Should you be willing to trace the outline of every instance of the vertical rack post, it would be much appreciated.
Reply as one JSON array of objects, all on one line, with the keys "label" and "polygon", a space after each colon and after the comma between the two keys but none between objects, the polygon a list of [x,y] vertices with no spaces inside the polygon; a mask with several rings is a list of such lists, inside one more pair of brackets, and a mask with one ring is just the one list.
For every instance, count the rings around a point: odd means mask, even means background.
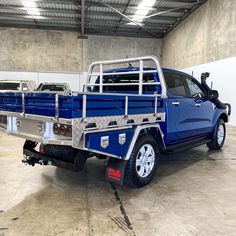
[{"label": "vertical rack post", "polygon": [[26,94],[22,93],[22,114],[21,112],[22,116],[25,116],[25,95]]},{"label": "vertical rack post", "polygon": [[59,95],[57,94],[55,94],[55,120],[58,120],[59,116]]},{"label": "vertical rack post", "polygon": [[125,116],[128,116],[128,96],[126,96],[125,99]]},{"label": "vertical rack post", "polygon": [[100,64],[100,79],[99,83],[100,81],[99,86],[99,92],[102,93],[103,91],[103,64]]},{"label": "vertical rack post", "polygon": [[157,114],[157,95],[155,95],[154,109],[154,116],[158,115]]},{"label": "vertical rack post", "polygon": [[82,118],[85,119],[86,117],[86,111],[87,99],[86,95],[83,95],[83,99],[82,110]]},{"label": "vertical rack post", "polygon": [[140,60],[139,71],[139,95],[141,95],[143,91],[143,60]]}]

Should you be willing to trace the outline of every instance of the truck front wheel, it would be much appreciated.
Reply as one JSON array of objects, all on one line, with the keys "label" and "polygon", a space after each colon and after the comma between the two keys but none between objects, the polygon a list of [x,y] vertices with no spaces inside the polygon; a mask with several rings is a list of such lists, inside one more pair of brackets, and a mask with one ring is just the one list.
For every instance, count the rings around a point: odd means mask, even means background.
[{"label": "truck front wheel", "polygon": [[212,150],[219,150],[223,147],[225,139],[226,133],[226,129],[224,121],[221,119],[219,119],[215,127],[212,138],[211,142],[207,143],[207,147]]},{"label": "truck front wheel", "polygon": [[158,146],[155,140],[151,135],[147,134],[142,136],[141,136],[136,143],[131,154],[130,158],[127,163],[125,168],[124,183],[130,186],[135,187],[141,187],[146,185],[150,183],[152,180],[156,172],[160,155]]}]

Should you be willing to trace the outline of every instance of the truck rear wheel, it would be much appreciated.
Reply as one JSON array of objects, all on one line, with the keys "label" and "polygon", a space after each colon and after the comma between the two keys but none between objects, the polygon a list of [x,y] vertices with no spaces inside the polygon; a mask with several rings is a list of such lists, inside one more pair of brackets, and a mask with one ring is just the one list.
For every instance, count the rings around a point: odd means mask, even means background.
[{"label": "truck rear wheel", "polygon": [[207,143],[207,147],[212,150],[219,150],[223,147],[225,139],[226,133],[226,129],[224,121],[221,119],[219,119],[216,125],[213,133],[212,140],[211,142]]},{"label": "truck rear wheel", "polygon": [[141,136],[136,143],[132,152],[130,158],[127,163],[125,168],[124,183],[130,186],[135,187],[141,187],[146,185],[150,183],[152,180],[156,172],[158,165],[159,157],[160,157],[158,145],[152,136],[148,134]]}]

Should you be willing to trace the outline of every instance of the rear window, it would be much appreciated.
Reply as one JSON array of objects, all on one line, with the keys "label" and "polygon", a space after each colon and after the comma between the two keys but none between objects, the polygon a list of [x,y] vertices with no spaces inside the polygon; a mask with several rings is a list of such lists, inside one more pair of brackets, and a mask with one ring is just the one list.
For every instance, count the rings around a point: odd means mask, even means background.
[{"label": "rear window", "polygon": [[62,85],[41,85],[38,89],[38,91],[64,91],[64,86]]},{"label": "rear window", "polygon": [[20,90],[20,83],[14,83],[2,82],[4,83],[0,83],[0,90]]},{"label": "rear window", "polygon": [[[138,83],[139,81],[139,75],[137,74],[131,75],[120,75],[104,76],[103,79],[103,83],[106,84],[111,84],[108,86],[103,86],[103,91],[106,92],[129,92],[138,93],[139,89],[139,86],[137,85],[111,85],[114,83],[120,83],[125,84],[132,83],[130,84]],[[143,77],[143,82],[154,82],[154,78],[152,73],[148,74],[144,74]],[[155,90],[155,85],[146,85],[144,86],[143,87],[143,91],[146,92],[154,92]],[[98,92],[99,90],[99,86],[95,86],[93,91]],[[98,84],[99,84],[99,79],[95,82]]]},{"label": "rear window", "polygon": [[185,89],[185,85],[181,75],[176,73],[168,72],[164,72],[165,82],[166,80],[167,90],[172,94],[176,96],[187,96],[186,90]]}]

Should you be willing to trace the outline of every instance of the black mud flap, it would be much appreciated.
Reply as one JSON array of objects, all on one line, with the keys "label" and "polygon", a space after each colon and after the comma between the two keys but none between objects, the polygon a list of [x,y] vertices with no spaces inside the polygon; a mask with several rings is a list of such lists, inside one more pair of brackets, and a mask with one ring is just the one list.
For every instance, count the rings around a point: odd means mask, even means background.
[{"label": "black mud flap", "polygon": [[106,180],[110,182],[113,182],[118,184],[121,185],[123,184],[125,168],[127,161],[114,158],[109,158],[108,163],[107,161],[106,174]]}]

